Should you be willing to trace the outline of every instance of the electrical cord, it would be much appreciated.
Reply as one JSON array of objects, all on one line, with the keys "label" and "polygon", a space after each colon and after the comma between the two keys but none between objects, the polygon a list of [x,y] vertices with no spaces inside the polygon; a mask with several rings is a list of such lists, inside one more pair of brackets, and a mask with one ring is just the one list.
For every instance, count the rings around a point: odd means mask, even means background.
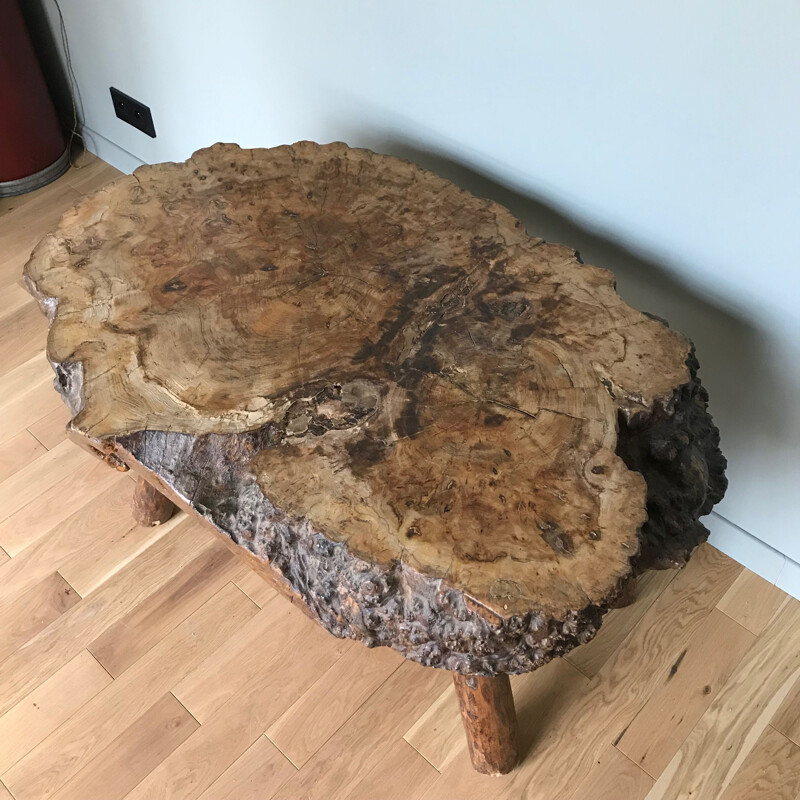
[{"label": "electrical cord", "polygon": [[86,143],[84,138],[78,129],[79,123],[76,99],[76,92],[77,82],[73,69],[68,39],[65,24],[64,17],[58,0],[53,0],[58,13],[60,24],[61,41],[65,56],[72,108],[72,125],[68,142],[70,164],[71,168],[80,169],[83,165],[74,164],[72,146],[75,139],[79,139],[82,144],[84,150],[86,150]]}]

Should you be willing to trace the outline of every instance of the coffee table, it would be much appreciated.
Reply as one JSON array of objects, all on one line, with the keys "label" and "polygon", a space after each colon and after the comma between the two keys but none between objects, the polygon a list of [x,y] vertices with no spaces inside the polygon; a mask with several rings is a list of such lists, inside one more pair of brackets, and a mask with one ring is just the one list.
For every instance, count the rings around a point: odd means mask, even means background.
[{"label": "coffee table", "polygon": [[529,235],[511,213],[405,161],[337,144],[302,143],[253,151],[222,143],[197,152],[186,163],[144,166],[79,202],[35,248],[24,280],[50,320],[47,354],[70,412],[69,437],[117,469],[130,469],[139,478],[132,511],[143,524],[163,523],[177,505],[207,522],[240,554],[333,635],[393,647],[412,661],[453,672],[474,767],[483,773],[507,773],[517,761],[515,714],[508,675],[531,671],[593,637],[607,609],[632,599],[634,577],[645,569],[683,564],[707,533],[698,520],[723,496],[725,466],[690,342],[661,321],[634,310],[618,297],[611,272],[582,263],[574,250]]}]

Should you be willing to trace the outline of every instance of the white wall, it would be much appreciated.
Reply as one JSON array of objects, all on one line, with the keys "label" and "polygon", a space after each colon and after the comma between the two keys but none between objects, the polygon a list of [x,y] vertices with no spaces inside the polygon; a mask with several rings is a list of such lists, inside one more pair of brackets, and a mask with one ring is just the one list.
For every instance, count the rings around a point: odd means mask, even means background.
[{"label": "white wall", "polygon": [[[759,571],[800,594],[800,569],[784,560],[800,561],[800,325],[797,308],[800,297],[800,47],[800,6],[793,0],[732,3],[727,0],[678,0],[669,4],[576,0],[571,3],[472,0],[380,2],[305,0],[61,0],[92,148],[127,170],[140,161],[183,160],[195,149],[220,140],[265,147],[304,138],[345,141],[411,157],[513,208],[535,233],[579,247],[585,259],[615,270],[622,294],[637,306],[664,316],[695,340],[730,465],[731,488],[712,523],[716,542]],[[158,137],[152,140],[115,118],[108,92],[111,84],[151,106]]]}]

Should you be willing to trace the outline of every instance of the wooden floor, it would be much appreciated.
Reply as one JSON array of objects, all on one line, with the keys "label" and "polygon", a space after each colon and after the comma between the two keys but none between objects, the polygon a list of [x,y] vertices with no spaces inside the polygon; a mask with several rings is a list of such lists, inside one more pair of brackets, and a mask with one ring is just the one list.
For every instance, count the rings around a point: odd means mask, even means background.
[{"label": "wooden floor", "polygon": [[636,604],[610,614],[597,640],[537,672],[512,679],[521,727],[523,763],[507,778],[483,778],[470,769],[450,676],[406,662],[394,652],[335,639],[303,616],[215,540],[214,535],[182,514],[160,528],[135,527],[127,509],[134,483],[64,440],[65,409],[51,385],[52,375],[44,356],[46,322],[19,282],[29,249],[73,201],[119,174],[91,157],[55,183],[23,198],[0,200],[0,783],[0,800],[156,798],[174,800],[364,799],[453,800],[508,798],[552,800],[629,800],[675,798],[698,800],[796,800],[800,793],[800,604],[707,545],[683,571],[645,575]]}]

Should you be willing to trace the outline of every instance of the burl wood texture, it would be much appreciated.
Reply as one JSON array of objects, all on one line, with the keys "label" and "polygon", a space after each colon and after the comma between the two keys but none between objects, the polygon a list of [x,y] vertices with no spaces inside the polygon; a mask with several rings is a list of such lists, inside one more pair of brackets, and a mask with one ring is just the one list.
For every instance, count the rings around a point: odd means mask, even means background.
[{"label": "burl wood texture", "polygon": [[141,467],[214,526],[264,561],[330,632],[372,645],[389,645],[423,664],[479,675],[527,672],[591,637],[631,571],[683,562],[707,533],[698,521],[725,492],[724,466],[690,341],[627,305],[615,293],[612,273],[582,264],[573,250],[529,236],[505,208],[473,196],[410,163],[345,146],[304,143],[263,151],[222,144],[197,152],[188,162],[143,167],[79,202],[35,249],[26,269],[26,283],[51,320],[47,352],[72,415],[71,433],[110,458]]},{"label": "burl wood texture", "polygon": [[508,774],[516,765],[519,757],[517,739],[517,722],[510,682],[507,674],[494,677],[470,676],[454,673],[454,682],[471,760],[476,770],[484,774],[493,775]]}]

